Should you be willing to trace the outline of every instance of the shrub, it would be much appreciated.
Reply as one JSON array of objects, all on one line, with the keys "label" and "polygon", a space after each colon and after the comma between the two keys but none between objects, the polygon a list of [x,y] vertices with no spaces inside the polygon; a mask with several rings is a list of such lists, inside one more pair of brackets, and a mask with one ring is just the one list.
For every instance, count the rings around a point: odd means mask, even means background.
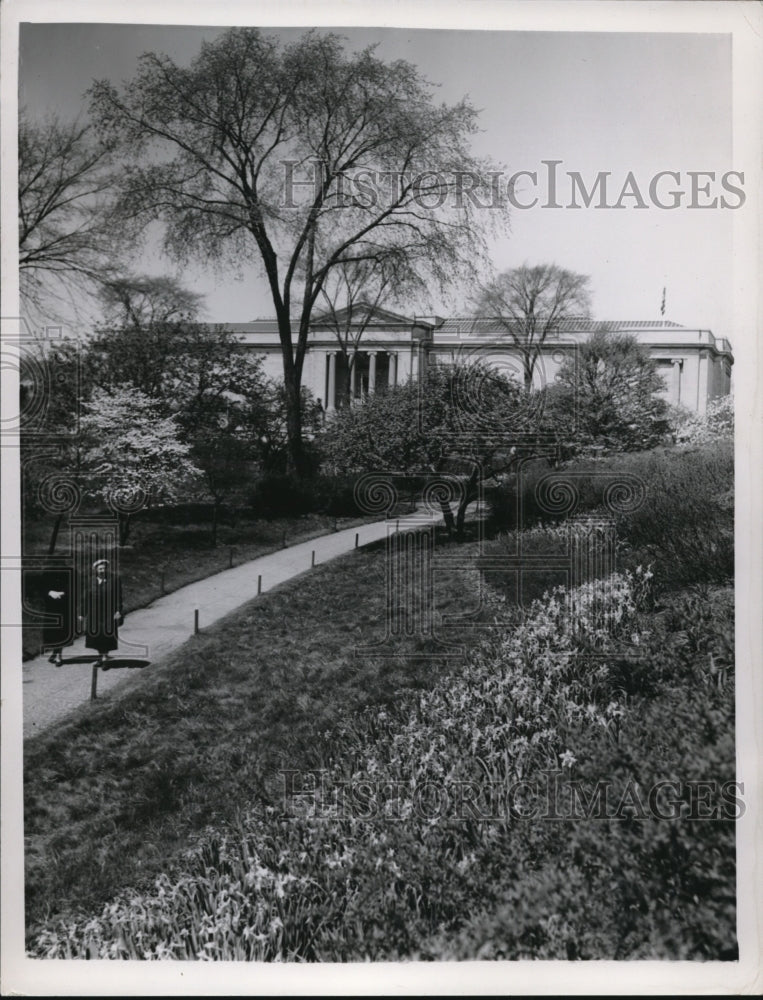
[{"label": "shrub", "polygon": [[[734,501],[733,484],[734,466],[733,441],[720,437],[714,441],[693,447],[656,449],[652,451],[570,463],[554,471],[541,462],[530,467],[520,480],[494,489],[488,499],[491,504],[490,529],[493,533],[561,522],[566,517],[595,511],[607,514],[607,493],[609,486],[625,475],[639,485],[634,504],[609,512],[615,518],[623,565],[652,562],[660,588],[680,587],[699,582],[722,582],[733,576],[734,558],[733,516]],[[541,503],[540,479],[551,474],[560,485],[560,497],[568,488],[578,496],[574,504],[559,505],[556,515],[548,502]]]},{"label": "shrub", "polygon": [[694,415],[684,422],[680,423],[675,432],[677,441],[682,444],[689,445],[700,445],[726,438],[733,438],[734,430],[734,395],[726,395],[709,402],[705,415]]},{"label": "shrub", "polygon": [[315,510],[316,502],[309,482],[285,474],[271,473],[263,476],[258,480],[253,493],[251,504],[254,513],[263,517],[298,516]]}]

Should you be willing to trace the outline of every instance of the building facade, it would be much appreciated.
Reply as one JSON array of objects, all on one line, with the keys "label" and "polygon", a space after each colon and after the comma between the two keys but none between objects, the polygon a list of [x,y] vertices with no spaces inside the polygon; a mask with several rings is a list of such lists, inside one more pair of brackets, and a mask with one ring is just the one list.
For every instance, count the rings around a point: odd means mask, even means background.
[{"label": "building facade", "polygon": [[[522,359],[498,321],[487,318],[406,317],[377,308],[355,306],[358,322],[366,323],[354,364],[348,373],[347,355],[340,347],[333,324],[318,316],[310,328],[302,382],[329,412],[350,402],[419,376],[430,365],[482,360],[523,381]],[[665,382],[665,399],[702,415],[711,400],[730,393],[733,357],[729,341],[715,336],[710,330],[684,327],[671,321],[606,322],[587,319],[565,319],[542,346],[534,373],[534,383],[538,388],[553,381],[563,361],[596,330],[604,329],[634,335],[648,350]],[[259,320],[228,325],[244,346],[262,355],[266,374],[274,378],[282,377],[282,358],[277,326],[274,320]]]}]

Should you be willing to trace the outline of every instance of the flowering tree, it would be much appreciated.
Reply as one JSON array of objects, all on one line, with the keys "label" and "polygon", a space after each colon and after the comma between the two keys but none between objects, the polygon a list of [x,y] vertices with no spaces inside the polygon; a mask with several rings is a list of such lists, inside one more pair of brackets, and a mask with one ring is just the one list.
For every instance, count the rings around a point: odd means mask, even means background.
[{"label": "flowering tree", "polygon": [[722,438],[733,438],[734,432],[734,396],[730,394],[713,400],[709,403],[705,414],[691,414],[676,430],[677,443],[691,445],[702,444]]},{"label": "flowering tree", "polygon": [[191,460],[189,446],[180,441],[174,417],[163,416],[156,402],[128,383],[108,391],[98,388],[84,407],[86,411],[81,423],[83,474],[88,483],[86,491],[89,495],[103,499],[120,518],[120,544],[125,544],[128,537],[131,514],[160,500],[174,500],[199,483],[201,473]]}]

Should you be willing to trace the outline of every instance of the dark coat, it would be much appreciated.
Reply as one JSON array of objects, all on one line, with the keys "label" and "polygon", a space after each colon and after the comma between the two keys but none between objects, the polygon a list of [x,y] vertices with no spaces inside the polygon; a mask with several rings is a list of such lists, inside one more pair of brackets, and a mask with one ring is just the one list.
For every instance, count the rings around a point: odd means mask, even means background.
[{"label": "dark coat", "polygon": [[82,612],[86,617],[86,647],[97,650],[101,654],[117,649],[118,645],[118,627],[123,621],[122,587],[120,578],[107,572],[103,582],[99,583],[94,572],[84,596]]},{"label": "dark coat", "polygon": [[[43,647],[49,649],[58,649],[72,644],[76,635],[76,624],[75,620],[76,606],[75,596],[76,592],[74,573],[73,569],[59,568],[51,568],[43,572],[41,581],[44,611],[47,616],[54,616],[58,621],[48,623],[43,626],[42,633]],[[61,594],[53,598],[52,593]]]}]

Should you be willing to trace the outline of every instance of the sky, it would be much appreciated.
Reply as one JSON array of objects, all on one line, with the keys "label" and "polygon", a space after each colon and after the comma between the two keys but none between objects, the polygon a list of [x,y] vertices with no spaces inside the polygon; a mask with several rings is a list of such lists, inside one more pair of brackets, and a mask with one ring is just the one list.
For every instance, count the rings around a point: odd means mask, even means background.
[{"label": "sky", "polygon": [[[407,59],[438,87],[437,98],[452,103],[466,95],[482,113],[473,151],[499,162],[507,178],[518,171],[537,172],[536,191],[526,176],[517,190],[520,201],[539,195],[536,207],[512,211],[510,232],[492,241],[492,259],[497,270],[547,261],[590,276],[594,317],[599,319],[658,320],[665,287],[665,318],[733,338],[730,288],[733,284],[732,208],[691,208],[691,171],[714,171],[715,181],[699,177],[695,203],[702,205],[722,196],[734,206],[741,198],[721,187],[720,175],[745,166],[732,163],[731,37],[727,34],[538,32],[335,28],[346,37],[349,50],[378,43],[377,55],[386,60]],[[108,78],[118,84],[134,75],[137,57],[144,51],[164,51],[181,64],[191,61],[203,39],[212,40],[222,29],[140,25],[50,24],[22,25],[20,48],[20,102],[36,117],[53,111],[68,119],[87,114],[84,93],[94,79]],[[240,322],[273,314],[265,282],[252,267],[221,275],[199,264],[180,271],[183,280],[206,297],[206,318],[213,322]],[[614,205],[630,172],[647,207],[637,208],[635,195],[620,199],[621,209],[593,207],[572,209],[569,172],[577,172],[589,190],[601,171],[609,171],[607,202]],[[680,206],[672,211],[655,206],[649,194],[650,180],[661,171],[679,171],[680,181],[664,176],[655,191],[664,204],[675,187],[685,192]],[[177,274],[177,266],[155,251],[136,261],[135,270]],[[558,160],[557,208],[546,207],[548,160]],[[267,29],[292,41],[303,29]],[[446,313],[465,311],[455,303]]]}]

